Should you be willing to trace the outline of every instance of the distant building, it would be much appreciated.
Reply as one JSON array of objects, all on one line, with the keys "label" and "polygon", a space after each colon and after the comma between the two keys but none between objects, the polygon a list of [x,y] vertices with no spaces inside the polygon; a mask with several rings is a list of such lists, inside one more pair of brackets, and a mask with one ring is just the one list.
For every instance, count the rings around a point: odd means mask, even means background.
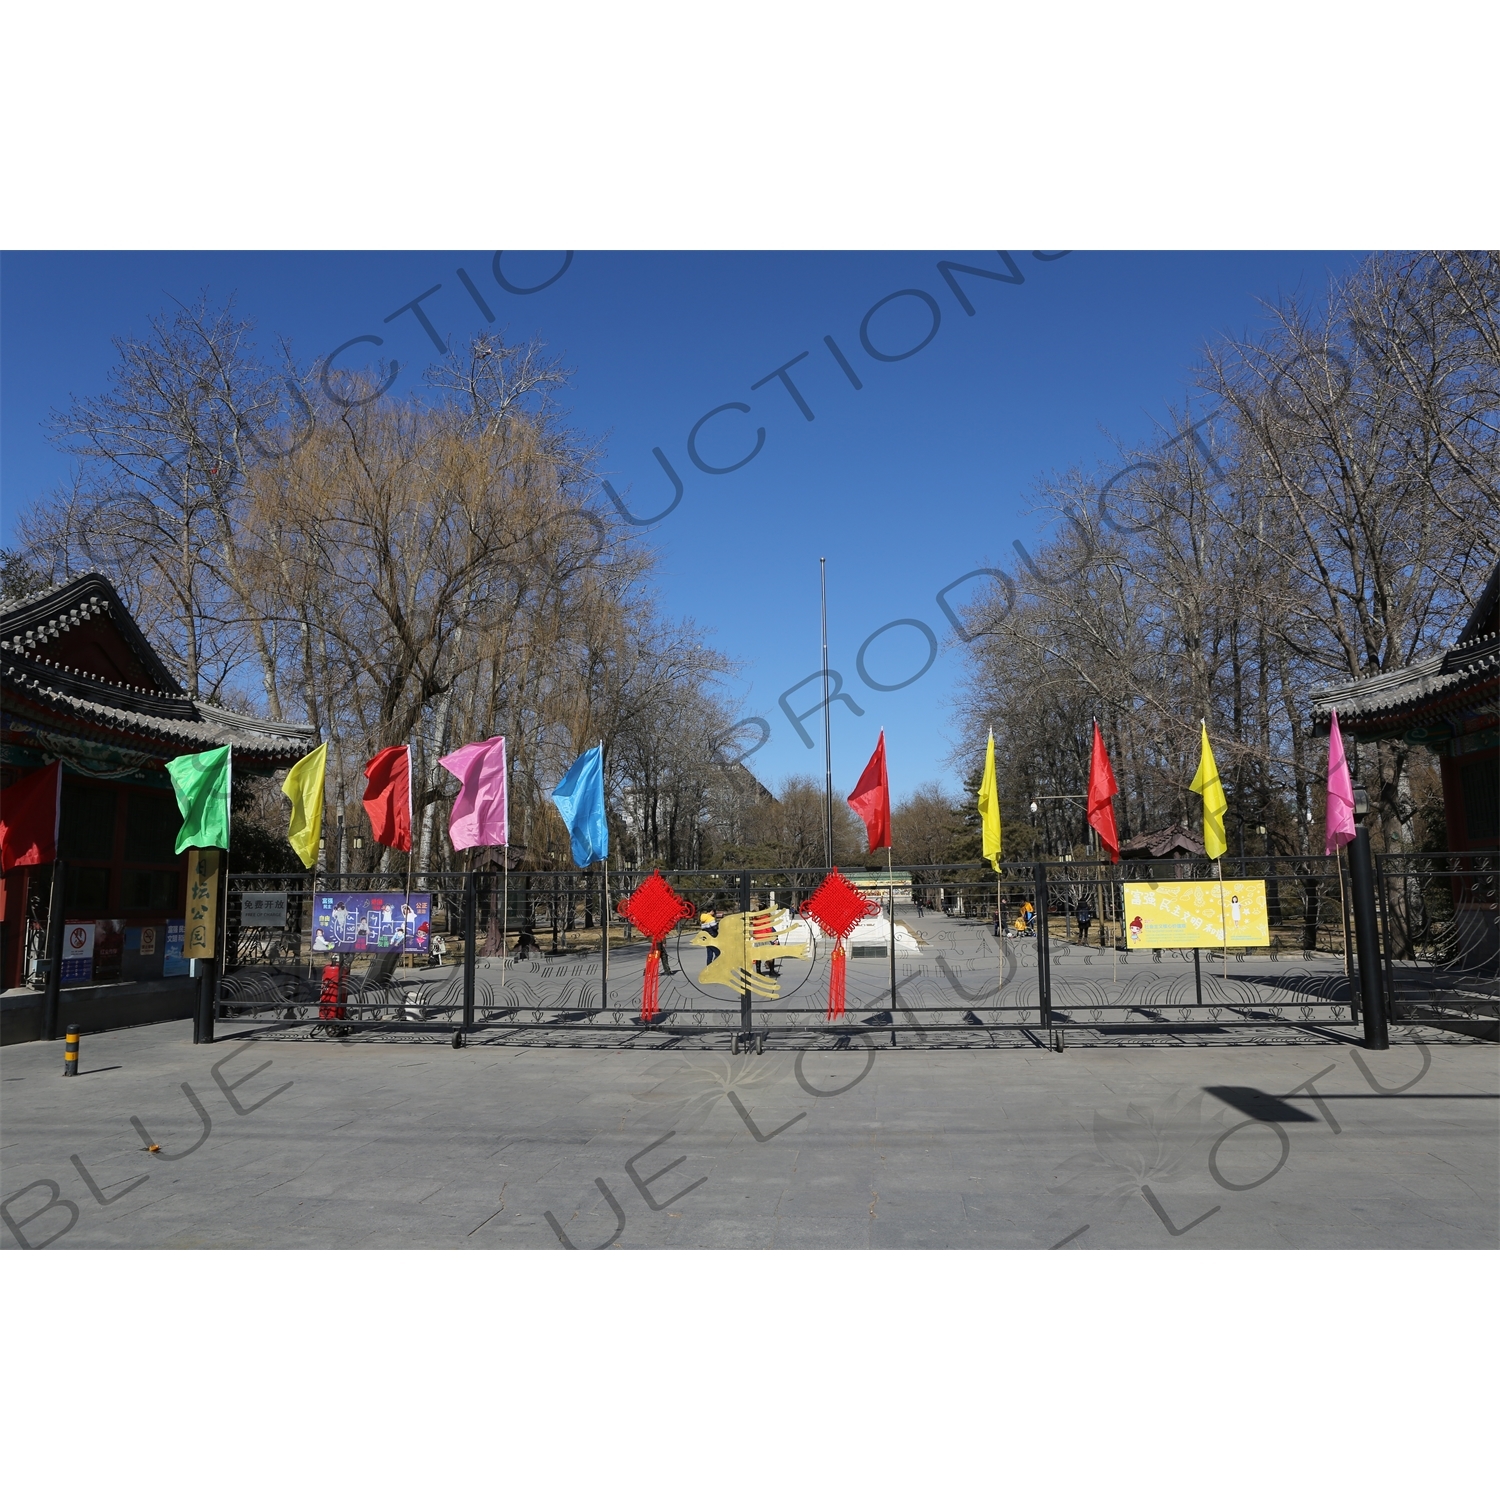
[{"label": "distant building", "polygon": [[1500,842],[1500,568],[1497,564],[1471,616],[1449,649],[1430,655],[1405,668],[1326,687],[1313,694],[1313,726],[1327,735],[1332,711],[1337,711],[1342,735],[1357,741],[1400,740],[1435,751],[1440,764],[1446,821],[1448,851],[1494,850]]},{"label": "distant building", "polygon": [[862,871],[844,870],[840,871],[860,893],[872,899],[884,900],[889,889],[893,889],[895,900],[899,903],[910,903],[914,897],[911,872],[897,868],[893,872],[869,870]]},{"label": "distant building", "polygon": [[715,845],[719,849],[743,843],[745,834],[744,821],[748,812],[758,806],[777,801],[774,795],[743,763],[733,762],[722,765],[722,775],[710,779],[707,795],[708,823]]},{"label": "distant building", "polygon": [[[172,849],[181,822],[164,764],[177,756],[230,744],[236,768],[266,770],[290,764],[314,747],[311,726],[271,722],[217,707],[185,693],[146,638],[107,578],[92,573],[75,577],[0,609],[0,790],[55,761],[62,762],[60,857],[67,863],[63,920],[91,925],[94,941],[89,964],[75,963],[66,978],[75,984],[158,978],[187,970],[168,953],[169,929],[185,917],[186,858]],[[51,889],[51,865],[12,869],[0,884],[0,986],[11,988],[30,978],[41,955]]]},{"label": "distant building", "polygon": [[1168,859],[1189,861],[1205,857],[1206,851],[1201,839],[1179,825],[1171,825],[1165,828],[1124,838],[1120,844],[1119,853],[1122,860],[1149,860]]}]

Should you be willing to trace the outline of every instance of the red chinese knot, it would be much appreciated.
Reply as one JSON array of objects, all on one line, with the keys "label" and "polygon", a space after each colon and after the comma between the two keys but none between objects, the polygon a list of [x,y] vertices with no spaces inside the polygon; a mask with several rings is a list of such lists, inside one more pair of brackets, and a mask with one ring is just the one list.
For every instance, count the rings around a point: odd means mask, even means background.
[{"label": "red chinese knot", "polygon": [[659,976],[661,960],[661,943],[680,921],[692,918],[696,913],[695,905],[679,896],[657,870],[627,899],[618,903],[616,912],[652,940],[643,978],[641,1021],[650,1022],[657,1016],[659,1009]]},{"label": "red chinese knot", "polygon": [[616,911],[654,942],[662,940],[681,921],[696,916],[696,905],[679,896],[671,885],[656,870],[629,898],[618,903]]},{"label": "red chinese knot", "polygon": [[824,880],[810,898],[801,904],[801,912],[812,917],[828,936],[841,940],[847,937],[860,920],[880,913],[880,903],[867,899],[835,868]]},{"label": "red chinese knot", "polygon": [[802,913],[811,917],[828,936],[836,939],[830,962],[830,983],[826,1019],[833,1022],[844,1015],[846,1006],[846,958],[844,940],[861,920],[878,914],[881,909],[880,903],[866,899],[835,867],[801,908]]}]

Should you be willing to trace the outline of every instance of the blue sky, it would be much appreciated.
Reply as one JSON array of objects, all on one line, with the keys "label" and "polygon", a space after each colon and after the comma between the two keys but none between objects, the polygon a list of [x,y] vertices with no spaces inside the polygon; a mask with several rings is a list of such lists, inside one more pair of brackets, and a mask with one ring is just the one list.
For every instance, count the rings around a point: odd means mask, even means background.
[{"label": "blue sky", "polygon": [[[1317,296],[1359,257],[1337,252],[1079,252],[1051,260],[1011,251],[1022,284],[958,278],[976,313],[969,317],[937,268],[942,258],[1004,271],[996,252],[579,252],[548,288],[523,296],[504,289],[493,276],[494,251],[450,252],[10,253],[0,258],[0,492],[7,543],[18,507],[67,478],[67,464],[42,430],[49,410],[104,387],[115,335],[138,331],[173,298],[233,293],[266,342],[284,333],[305,362],[365,333],[385,343],[357,345],[339,363],[395,358],[402,366],[396,390],[415,384],[438,350],[413,314],[384,318],[436,285],[422,307],[445,340],[489,326],[457,274],[462,267],[512,340],[537,335],[575,371],[569,404],[576,424],[604,438],[611,481],[637,516],[654,516],[672,495],[651,450],[659,446],[685,484],[681,505],[646,533],[661,557],[661,600],[670,613],[694,617],[740,666],[733,687],[772,735],[748,764],[768,783],[792,771],[822,775],[820,714],[806,719],[813,747],[803,745],[777,698],[818,668],[818,556],[828,557],[830,661],[864,714],[832,708],[835,781],[851,786],[884,725],[895,793],[934,777],[952,785],[950,703],[962,664],[934,595],[978,566],[1015,567],[1014,541],[1029,547],[1041,536],[1027,496],[1038,475],[1109,457],[1112,435],[1146,442],[1178,401],[1201,345],[1219,332],[1252,329],[1262,315],[1257,301],[1292,292]],[[873,632],[899,618],[924,621],[943,647],[930,669],[901,691],[873,691],[856,675],[856,653]],[[878,302],[898,292],[925,292],[941,318],[930,342],[908,358],[878,361],[861,345],[861,323]],[[922,341],[935,321],[928,301],[905,294],[872,314],[867,335],[876,350],[896,354]],[[896,683],[918,671],[931,653],[920,629],[902,625],[869,644],[865,669],[877,682]],[[500,271],[517,288],[548,280],[565,263],[562,253],[508,252]],[[690,461],[687,434],[707,412],[736,401],[701,431],[699,458],[727,468],[766,434],[758,455],[734,472],[708,475]],[[751,387],[806,350],[789,373],[815,418],[809,422],[780,380]],[[856,391],[825,345],[831,335],[863,385]],[[791,698],[797,712],[819,701],[812,685]]]}]

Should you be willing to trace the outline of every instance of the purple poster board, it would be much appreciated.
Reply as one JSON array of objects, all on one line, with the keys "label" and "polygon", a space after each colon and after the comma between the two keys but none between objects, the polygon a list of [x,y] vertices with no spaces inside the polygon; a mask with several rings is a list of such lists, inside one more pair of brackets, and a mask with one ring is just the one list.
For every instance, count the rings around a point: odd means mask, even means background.
[{"label": "purple poster board", "polygon": [[316,893],[312,945],[314,953],[376,954],[394,949],[415,954],[428,954],[430,945],[431,894],[414,892],[410,896],[398,891]]}]

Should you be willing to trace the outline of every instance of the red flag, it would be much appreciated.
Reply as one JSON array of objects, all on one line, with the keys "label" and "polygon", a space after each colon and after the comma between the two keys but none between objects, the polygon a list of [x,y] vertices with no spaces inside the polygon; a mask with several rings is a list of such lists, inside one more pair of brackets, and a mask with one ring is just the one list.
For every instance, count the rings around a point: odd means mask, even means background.
[{"label": "red flag", "polygon": [[870,851],[891,846],[891,823],[888,780],[886,766],[884,737],[882,729],[875,751],[863,772],[853,792],[847,799],[848,804],[866,824]]},{"label": "red flag", "polygon": [[56,858],[62,764],[58,761],[17,780],[3,791],[0,809],[0,873],[16,867],[51,864]]},{"label": "red flag", "polygon": [[1095,721],[1090,776],[1087,797],[1088,822],[1096,830],[1114,862],[1119,862],[1119,843],[1114,811],[1111,799],[1119,790],[1097,721]]},{"label": "red flag", "polygon": [[411,851],[412,845],[411,766],[409,746],[404,745],[380,750],[365,766],[367,782],[363,803],[369,817],[375,841],[401,851]]}]

